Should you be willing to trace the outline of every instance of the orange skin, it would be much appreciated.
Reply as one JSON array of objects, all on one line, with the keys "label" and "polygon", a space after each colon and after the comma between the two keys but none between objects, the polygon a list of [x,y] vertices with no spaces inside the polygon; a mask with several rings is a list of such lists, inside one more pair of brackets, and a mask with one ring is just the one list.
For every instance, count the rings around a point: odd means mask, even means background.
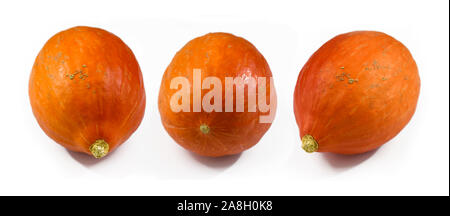
[{"label": "orange skin", "polygon": [[329,41],[313,54],[300,72],[294,94],[294,110],[301,137],[312,135],[318,145],[317,152],[330,152],[344,154],[355,154],[362,153],[376,149],[397,135],[405,126],[414,114],[420,90],[420,80],[416,64],[407,48],[397,40],[381,32],[365,31],[357,31],[339,35]]},{"label": "orange skin", "polygon": [[96,140],[103,139],[109,144],[110,152],[127,140],[138,127],[144,115],[145,103],[145,94],[141,71],[133,53],[122,40],[113,34],[101,29],[88,27],[75,27],[58,33],[48,40],[36,58],[29,81],[29,96],[33,112],[40,126],[48,136],[69,150],[91,154],[89,148]]},{"label": "orange skin", "polygon": [[[269,67],[265,59],[251,43],[240,37],[225,33],[211,33],[200,37],[196,38],[187,43],[175,56],[166,70],[162,80],[159,95],[159,109],[164,128],[175,141],[184,148],[200,155],[214,157],[237,154],[255,145],[269,128],[272,123],[259,123],[259,115],[266,115],[256,108],[256,112],[248,112],[247,105],[247,85],[245,90],[244,112],[236,112],[236,94],[233,95],[234,112],[225,112],[225,77],[241,77],[250,76],[254,78],[261,77],[267,77],[267,82],[272,75]],[[222,112],[205,112],[202,108],[202,112],[193,112],[193,69],[202,69],[202,81],[205,77],[212,76],[218,77],[222,83]],[[173,112],[170,107],[170,98],[179,89],[170,89],[171,80],[179,76],[187,77],[191,85],[190,98],[190,112]],[[210,128],[209,133],[205,134],[198,128],[204,124]],[[266,86],[266,101],[270,102],[269,91],[269,84]],[[202,92],[202,97],[211,90],[205,88]]]}]

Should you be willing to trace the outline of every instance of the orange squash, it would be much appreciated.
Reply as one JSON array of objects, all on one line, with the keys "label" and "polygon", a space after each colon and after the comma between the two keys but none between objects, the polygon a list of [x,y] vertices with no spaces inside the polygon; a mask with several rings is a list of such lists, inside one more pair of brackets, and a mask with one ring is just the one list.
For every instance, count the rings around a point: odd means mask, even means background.
[{"label": "orange squash", "polygon": [[[257,85],[259,89],[263,89],[267,93],[265,99],[267,103],[271,103],[274,108],[270,111],[275,112],[276,98],[274,89],[270,89],[269,81],[272,76],[269,66],[263,56],[251,43],[244,39],[227,33],[211,33],[200,37],[196,38],[187,43],[181,50],[177,52],[172,61],[167,68],[162,79],[159,95],[159,109],[164,128],[175,141],[184,148],[200,155],[215,157],[237,154],[255,145],[270,127],[271,122],[260,122],[261,115],[267,115],[267,110],[263,112],[259,109],[254,112],[248,110],[249,97],[258,97],[259,92],[249,93],[249,86],[245,85],[245,109],[239,113],[236,103],[237,87],[227,89],[224,83],[226,77],[237,78],[243,78],[245,84],[252,78],[267,77],[266,85]],[[216,77],[223,85],[220,91],[222,99],[213,97],[210,102],[214,104],[220,100],[221,104],[216,107],[220,110],[207,111],[203,107],[195,112],[194,106],[195,88],[193,79],[196,69],[200,72],[203,85],[207,77]],[[171,89],[171,82],[177,77],[185,78],[191,85],[186,99],[189,103],[188,111],[174,111],[171,107],[171,102],[176,92],[181,90],[180,86]],[[225,112],[226,97],[229,93],[233,97],[232,112]],[[207,93],[216,88],[215,84],[211,89],[200,90],[204,101]],[[180,103],[184,98],[177,98],[175,102]]]},{"label": "orange squash", "polygon": [[420,90],[420,80],[416,63],[407,48],[397,40],[381,32],[367,31],[357,31],[336,36],[325,44],[313,54],[300,72],[294,94],[294,110],[302,141],[302,148],[308,152],[330,152],[344,154],[358,154],[376,149],[397,135],[405,126],[414,114]]},{"label": "orange squash", "polygon": [[138,127],[144,115],[145,103],[145,94],[141,71],[135,56],[127,45],[119,38],[113,34],[99,28],[83,27],[75,27],[58,33],[48,40],[36,58],[29,81],[29,96],[33,112],[40,126],[48,136],[58,143],[70,150],[90,154],[97,158],[101,158],[127,140]]}]

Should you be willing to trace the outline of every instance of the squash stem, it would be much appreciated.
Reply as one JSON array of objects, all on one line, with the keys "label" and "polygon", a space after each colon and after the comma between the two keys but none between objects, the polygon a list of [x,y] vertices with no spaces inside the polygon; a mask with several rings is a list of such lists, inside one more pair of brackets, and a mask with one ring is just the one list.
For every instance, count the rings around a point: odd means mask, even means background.
[{"label": "squash stem", "polygon": [[199,128],[202,133],[204,134],[208,134],[210,131],[210,127],[208,125],[204,124],[200,125],[200,128]]},{"label": "squash stem", "polygon": [[109,145],[105,140],[101,139],[98,139],[100,140],[96,140],[92,145],[90,145],[89,149],[92,154],[95,158],[101,158],[107,155],[109,151]]},{"label": "squash stem", "polygon": [[314,137],[310,135],[306,135],[302,137],[302,148],[308,153],[312,153],[317,151],[319,146],[318,145],[318,144],[314,138]]}]

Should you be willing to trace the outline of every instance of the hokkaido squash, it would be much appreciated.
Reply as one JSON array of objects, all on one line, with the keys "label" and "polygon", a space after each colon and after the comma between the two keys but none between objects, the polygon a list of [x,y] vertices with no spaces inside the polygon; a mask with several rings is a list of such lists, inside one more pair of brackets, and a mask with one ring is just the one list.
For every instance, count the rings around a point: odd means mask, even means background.
[{"label": "hokkaido squash", "polygon": [[29,81],[29,96],[33,112],[40,126],[49,137],[69,150],[90,154],[97,158],[101,158],[127,140],[138,127],[144,115],[145,103],[145,95],[142,75],[137,60],[128,46],[119,38],[113,34],[102,29],[89,27],[75,27],[58,33],[48,40],[36,58]]},{"label": "hokkaido squash", "polygon": [[336,36],[325,44],[311,56],[300,72],[294,94],[294,110],[302,141],[302,147],[307,152],[330,152],[344,154],[355,154],[362,153],[376,149],[397,135],[405,126],[413,116],[418,99],[420,87],[420,80],[416,64],[408,49],[401,43],[390,36],[380,32],[368,31],[357,31]]},{"label": "hokkaido squash", "polygon": [[[174,57],[163,75],[159,95],[159,109],[163,126],[171,137],[184,148],[200,155],[215,157],[237,154],[255,145],[262,137],[269,128],[273,119],[276,108],[276,98],[271,71],[264,57],[251,43],[244,39],[227,33],[210,33],[192,40],[185,45]],[[232,79],[244,81],[235,83],[230,86],[225,83]],[[181,103],[187,106],[183,108],[173,108]],[[266,80],[254,84],[257,78],[262,78]],[[256,97],[258,100],[257,109],[255,103]],[[246,92],[245,97],[240,93]],[[263,109],[264,105],[270,106]],[[206,107],[212,104],[212,108]],[[188,90],[180,93],[183,89]]]}]

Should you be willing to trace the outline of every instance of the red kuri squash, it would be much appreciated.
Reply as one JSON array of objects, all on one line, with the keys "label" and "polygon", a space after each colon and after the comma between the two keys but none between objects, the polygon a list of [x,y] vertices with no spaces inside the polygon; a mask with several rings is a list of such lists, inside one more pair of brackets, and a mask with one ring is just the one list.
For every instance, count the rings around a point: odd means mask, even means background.
[{"label": "red kuri squash", "polygon": [[[159,109],[163,125],[166,130],[173,139],[184,148],[201,155],[215,157],[239,153],[255,145],[269,128],[275,112],[276,101],[275,90],[269,86],[273,87],[272,76],[269,66],[263,56],[251,43],[244,39],[227,33],[211,33],[200,37],[196,38],[187,43],[174,57],[164,74],[159,93]],[[237,98],[244,99],[236,96],[240,85],[233,85],[228,89],[226,83],[227,78],[242,79],[246,94],[243,109],[239,110]],[[271,104],[271,109],[262,109],[252,106],[249,98],[258,99],[258,105],[263,100]],[[259,77],[267,78],[264,84],[258,83],[258,87],[250,85],[251,80],[255,81]],[[173,107],[175,102],[176,107],[180,102],[188,105],[181,110]],[[231,110],[226,107],[227,99],[231,94]],[[260,122],[263,115],[272,117],[267,121]],[[183,88],[178,86],[184,83],[187,91],[180,93]],[[208,104],[214,104],[213,109],[205,108]],[[219,93],[212,97],[208,97],[214,93]],[[177,80],[186,82],[173,82]],[[202,76],[196,78],[196,74]],[[262,91],[251,91],[257,89]],[[265,96],[260,93],[265,92]]]},{"label": "red kuri squash", "polygon": [[339,35],[329,41],[313,54],[300,72],[294,94],[294,109],[301,136],[303,149],[308,152],[331,152],[343,154],[354,154],[366,152],[377,148],[398,134],[405,126],[414,114],[420,90],[420,81],[416,63],[407,48],[397,40],[381,32],[367,31],[358,31]]},{"label": "red kuri squash", "polygon": [[97,158],[101,158],[127,140],[138,127],[144,115],[145,103],[145,94],[141,71],[135,56],[127,45],[119,38],[113,34],[99,28],[83,27],[75,27],[58,33],[48,40],[38,55],[33,66],[29,82],[29,96],[33,112],[40,126],[48,136],[69,150],[90,154]]}]

